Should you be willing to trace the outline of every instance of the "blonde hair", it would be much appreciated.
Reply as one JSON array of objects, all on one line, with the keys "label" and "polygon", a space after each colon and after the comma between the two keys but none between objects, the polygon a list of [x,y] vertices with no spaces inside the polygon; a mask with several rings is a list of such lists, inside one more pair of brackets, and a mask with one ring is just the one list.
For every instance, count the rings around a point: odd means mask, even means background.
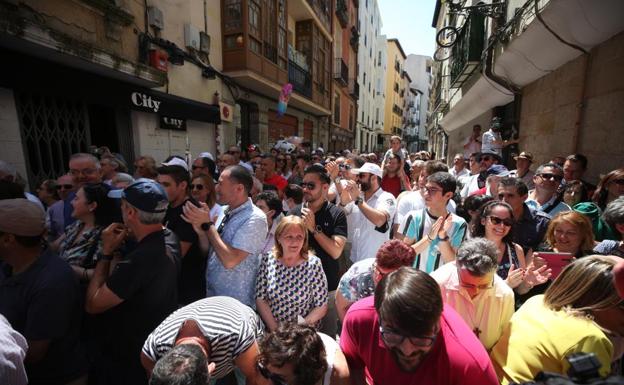
[{"label": "blonde hair", "polygon": [[546,243],[552,247],[555,247],[556,240],[554,234],[556,227],[565,222],[576,227],[579,233],[583,238],[580,245],[580,251],[589,251],[593,250],[595,241],[591,222],[585,215],[572,211],[558,213],[550,222],[545,237]]},{"label": "blonde hair", "polygon": [[593,311],[604,310],[617,305],[621,301],[614,287],[612,270],[616,263],[615,258],[610,256],[591,255],[577,259],[565,267],[545,293],[544,304],[551,309],[556,311],[563,310],[575,316],[591,316]]},{"label": "blonde hair", "polygon": [[273,252],[274,256],[278,259],[282,258],[283,254],[283,250],[279,240],[281,236],[289,227],[294,226],[298,226],[302,231],[304,235],[304,242],[301,249],[300,254],[302,258],[307,260],[309,255],[308,236],[308,232],[306,228],[302,218],[294,215],[290,215],[281,219],[276,229],[275,234],[275,243],[273,248]]}]

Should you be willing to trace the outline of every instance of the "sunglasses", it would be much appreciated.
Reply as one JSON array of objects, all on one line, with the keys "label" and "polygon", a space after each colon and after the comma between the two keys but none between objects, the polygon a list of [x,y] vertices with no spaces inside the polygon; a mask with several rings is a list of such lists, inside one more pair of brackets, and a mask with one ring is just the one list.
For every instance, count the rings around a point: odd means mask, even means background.
[{"label": "sunglasses", "polygon": [[340,164],[339,167],[340,169],[349,170],[351,169],[351,166],[346,164]]},{"label": "sunglasses", "polygon": [[70,190],[74,188],[74,186],[70,184],[59,184],[61,185],[56,185],[56,189],[59,190],[63,189]]},{"label": "sunglasses", "polygon": [[259,373],[265,378],[269,380],[275,385],[288,385],[282,377],[269,371],[264,365],[257,361],[256,366],[256,367]]},{"label": "sunglasses", "polygon": [[203,190],[204,186],[201,184],[191,184],[190,186],[192,191],[193,190],[197,190],[199,191]]},{"label": "sunglasses", "polygon": [[316,188],[316,184],[312,182],[303,182],[302,181],[301,186],[303,189],[314,190]]},{"label": "sunglasses", "polygon": [[542,179],[547,180],[561,181],[563,178],[563,176],[549,173],[541,173],[543,174],[539,174],[539,175]]},{"label": "sunglasses", "polygon": [[502,224],[507,227],[511,227],[513,225],[513,221],[511,219],[507,218],[505,218],[505,219],[494,216],[488,216],[493,225],[498,225]]}]

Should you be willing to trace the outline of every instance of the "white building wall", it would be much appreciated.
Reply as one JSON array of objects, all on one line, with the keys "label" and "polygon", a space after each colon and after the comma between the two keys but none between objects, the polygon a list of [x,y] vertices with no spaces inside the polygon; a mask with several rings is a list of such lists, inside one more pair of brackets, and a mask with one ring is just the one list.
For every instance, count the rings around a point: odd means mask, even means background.
[{"label": "white building wall", "polygon": [[411,54],[406,57],[405,69],[412,80],[410,87],[418,90],[422,92],[420,99],[418,108],[420,116],[420,121],[418,127],[419,140],[426,140],[427,138],[426,127],[427,123],[426,119],[429,102],[429,97],[432,84],[432,76],[431,72],[432,62],[432,58],[428,56]]}]

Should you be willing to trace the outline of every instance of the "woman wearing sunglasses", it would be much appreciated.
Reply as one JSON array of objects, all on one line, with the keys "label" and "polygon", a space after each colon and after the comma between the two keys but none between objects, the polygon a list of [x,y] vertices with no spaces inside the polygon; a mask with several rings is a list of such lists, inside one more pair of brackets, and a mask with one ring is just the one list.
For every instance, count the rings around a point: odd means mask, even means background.
[{"label": "woman wearing sunglasses", "polygon": [[351,384],[347,362],[338,344],[330,337],[324,334],[316,332],[312,327],[294,324],[284,324],[273,332],[265,334],[259,342],[259,353],[257,363],[257,372],[265,379],[271,381],[272,385],[346,385]]},{"label": "woman wearing sunglasses", "polygon": [[531,298],[514,314],[498,342],[492,349],[491,358],[499,380],[504,384],[532,381],[537,373],[541,371],[565,375],[570,367],[566,357],[572,353],[593,352],[600,363],[599,375],[604,376],[610,374],[614,351],[614,336],[624,336],[624,303],[615,290],[613,278],[613,269],[619,258],[611,256],[599,256],[593,255],[576,260],[564,268],[545,293]]},{"label": "woman wearing sunglasses", "polygon": [[525,293],[535,285],[546,281],[546,269],[536,269],[534,265],[526,260],[522,247],[512,241],[513,234],[511,230],[514,222],[513,210],[509,204],[498,201],[493,201],[484,205],[477,216],[473,218],[470,226],[472,238],[482,237],[494,243],[497,249],[497,275],[504,280],[513,289],[520,293]]},{"label": "woman wearing sunglasses", "polygon": [[612,171],[602,178],[595,191],[593,197],[593,201],[599,206],[601,210],[605,210],[606,206],[611,202],[624,194],[624,168],[620,168]]},{"label": "woman wearing sunglasses", "polygon": [[205,174],[201,174],[193,178],[190,187],[192,197],[198,202],[206,203],[210,210],[210,218],[220,217],[223,211],[221,206],[216,203],[216,194],[214,181],[211,176]]},{"label": "woman wearing sunglasses", "polygon": [[269,330],[275,330],[280,322],[293,322],[316,326],[325,315],[327,311],[327,303],[328,291],[327,280],[320,259],[309,252],[308,245],[308,233],[302,218],[290,215],[282,219],[275,230],[275,245],[272,252],[262,255],[256,282],[256,304],[258,312]]}]

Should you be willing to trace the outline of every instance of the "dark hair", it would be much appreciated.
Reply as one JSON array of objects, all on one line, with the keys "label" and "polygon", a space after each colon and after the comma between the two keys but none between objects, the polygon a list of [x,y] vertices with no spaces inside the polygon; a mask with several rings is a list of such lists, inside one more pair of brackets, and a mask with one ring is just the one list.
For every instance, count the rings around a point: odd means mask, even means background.
[{"label": "dark hair", "polygon": [[212,209],[216,203],[216,197],[215,184],[212,176],[201,173],[197,176],[192,178],[191,181],[196,179],[200,179],[206,186],[209,192],[205,203],[207,204],[210,209]]},{"label": "dark hair", "polygon": [[301,186],[294,184],[290,184],[285,187],[284,192],[284,196],[287,198],[292,198],[295,203],[297,204],[301,204],[303,200],[303,189]]},{"label": "dark hair", "polygon": [[229,166],[224,170],[229,170],[230,174],[229,176],[235,183],[244,185],[243,186],[246,194],[249,194],[253,186],[253,177],[249,171],[244,167],[240,165],[232,165],[234,166]]},{"label": "dark hair", "polygon": [[412,336],[421,336],[432,332],[441,316],[443,305],[440,289],[436,281],[428,273],[408,267],[402,267],[382,278],[375,290],[374,301],[376,310],[380,319],[389,324],[399,332]]},{"label": "dark hair", "polygon": [[210,174],[210,176],[214,178],[216,174],[216,165],[214,161],[208,157],[201,157],[198,159],[201,159],[203,167],[207,168]]},{"label": "dark hair", "polygon": [[432,174],[427,177],[427,182],[435,183],[439,185],[442,189],[442,194],[450,192],[455,192],[457,185],[456,179],[450,173],[446,172],[437,172]]},{"label": "dark hair", "polygon": [[12,199],[25,198],[24,188],[19,184],[15,182],[7,180],[0,180],[0,200],[7,199]]},{"label": "dark hair", "polygon": [[305,168],[304,172],[304,176],[306,174],[316,174],[319,178],[322,183],[329,184],[331,183],[331,180],[327,172],[323,166],[319,164],[314,164]]},{"label": "dark hair", "polygon": [[87,183],[82,188],[84,192],[86,200],[90,203],[97,202],[97,206],[94,212],[95,224],[99,226],[105,227],[114,222],[121,222],[121,211],[119,206],[116,204],[119,202],[106,196],[111,189],[106,183]]},{"label": "dark hair", "polygon": [[270,364],[277,367],[282,367],[287,364],[292,362],[294,369],[295,383],[299,385],[313,385],[319,382],[322,378],[327,368],[326,352],[321,337],[312,327],[291,323],[289,324],[281,324],[278,329],[265,335],[259,342],[259,350],[258,361],[266,366]]},{"label": "dark hair", "polygon": [[543,171],[544,168],[552,168],[559,171],[559,172],[563,174],[563,168],[559,165],[555,163],[550,162],[539,166],[534,174],[539,176]]},{"label": "dark hair", "polygon": [[572,161],[570,162],[580,163],[581,166],[583,170],[587,170],[588,161],[587,157],[582,154],[578,153],[576,154],[572,154],[566,157],[566,161]]},{"label": "dark hair", "polygon": [[[512,207],[507,203],[496,200],[487,203],[482,206],[479,213],[475,218],[471,220],[469,227],[471,232],[471,237],[481,237],[485,238],[485,225],[481,223],[481,220],[488,217],[491,213],[494,208],[500,206],[505,207],[509,211],[511,220],[514,220],[513,211]],[[502,239],[504,243],[508,243],[512,242],[513,236],[513,226],[511,227],[507,235]]]},{"label": "dark hair", "polygon": [[50,193],[54,199],[59,200],[60,200],[60,197],[56,188],[56,180],[52,179],[48,179],[43,181],[39,184],[41,185],[49,195]]},{"label": "dark hair", "polygon": [[151,385],[203,385],[208,384],[210,378],[207,366],[207,358],[200,347],[194,344],[181,344],[176,346],[168,352],[159,360],[155,364],[149,383]]},{"label": "dark hair", "polygon": [[350,158],[354,164],[354,168],[360,168],[366,163],[366,159],[364,157],[360,156],[354,156]]},{"label": "dark hair", "polygon": [[429,160],[427,161],[426,161],[423,169],[425,170],[427,175],[430,176],[436,173],[441,172],[448,172],[448,166],[444,163],[440,161],[433,160]]},{"label": "dark hair", "polygon": [[499,182],[499,189],[501,186],[506,187],[514,187],[520,196],[527,195],[528,193],[528,187],[522,179],[514,177],[503,177]]},{"label": "dark hair", "polygon": [[309,163],[311,160],[311,158],[309,154],[303,153],[299,153],[296,157],[297,161],[298,159],[302,159],[306,162],[304,163]]},{"label": "dark hair", "polygon": [[574,181],[569,181],[565,183],[564,193],[568,191],[578,187],[581,195],[581,198],[579,202],[585,202],[589,201],[588,190],[583,182],[579,180],[572,180]]},{"label": "dark hair", "polygon": [[256,195],[254,199],[254,203],[260,200],[264,200],[270,210],[274,210],[275,212],[271,219],[273,219],[280,215],[283,209],[282,202],[276,193],[272,191],[264,191]]},{"label": "dark hair", "polygon": [[412,266],[415,259],[416,254],[414,249],[405,243],[397,239],[385,241],[378,250],[375,258],[378,266],[388,269],[396,269],[403,266]]},{"label": "dark hair", "polygon": [[624,167],[617,169],[613,170],[601,178],[593,195],[592,200],[599,206],[601,210],[605,210],[607,204],[608,194],[608,186],[615,180],[619,179],[624,178]]},{"label": "dark hair", "polygon": [[494,197],[486,195],[472,195],[464,199],[463,203],[457,206],[456,213],[458,215],[465,219],[469,224],[472,219],[472,215],[471,217],[470,211],[475,211],[480,210],[483,205],[495,199]]},{"label": "dark hair", "polygon": [[188,171],[181,166],[173,165],[163,166],[157,168],[158,174],[163,175],[167,175],[171,177],[179,186],[182,182],[186,182],[188,187],[190,183],[190,175]]}]

